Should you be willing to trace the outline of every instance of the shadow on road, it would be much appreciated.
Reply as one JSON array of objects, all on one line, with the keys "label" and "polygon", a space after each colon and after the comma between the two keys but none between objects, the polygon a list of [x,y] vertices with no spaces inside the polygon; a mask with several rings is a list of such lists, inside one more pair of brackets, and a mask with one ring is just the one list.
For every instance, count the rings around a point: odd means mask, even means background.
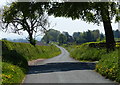
[{"label": "shadow on road", "polygon": [[90,63],[92,62],[88,63],[90,62],[62,62],[60,63],[49,63],[42,65],[37,65],[29,66],[29,70],[30,69],[28,73],[29,74],[46,73],[53,72],[71,71],[74,70],[94,70],[95,68],[95,63]]}]

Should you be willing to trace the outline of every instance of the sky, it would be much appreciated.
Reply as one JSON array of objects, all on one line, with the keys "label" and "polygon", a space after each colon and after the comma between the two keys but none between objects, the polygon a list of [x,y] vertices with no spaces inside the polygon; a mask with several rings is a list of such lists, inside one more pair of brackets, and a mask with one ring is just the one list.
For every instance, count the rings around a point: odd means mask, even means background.
[{"label": "sky", "polygon": [[[49,21],[51,24],[52,29],[53,29],[57,30],[61,32],[65,31],[68,32],[71,36],[73,33],[74,32],[81,32],[89,30],[87,29],[92,30],[96,30],[96,29],[100,30],[100,32],[104,33],[104,30],[103,25],[101,22],[100,26],[95,25],[97,24],[90,23],[86,23],[86,22],[79,19],[80,20],[76,19],[78,20],[73,20],[70,18],[59,17],[49,16]],[[20,35],[13,33],[6,33],[0,30],[0,39],[3,38],[14,39],[21,38],[25,38],[23,39],[27,38],[28,35],[27,32],[23,32],[23,33],[24,34]],[[3,7],[5,5],[7,4],[5,3],[13,0],[1,0],[0,3],[0,7]],[[114,20],[112,24],[113,30],[114,30],[118,29],[118,23],[114,23]],[[39,40],[42,38],[43,34],[40,34],[42,35],[36,38]]]}]

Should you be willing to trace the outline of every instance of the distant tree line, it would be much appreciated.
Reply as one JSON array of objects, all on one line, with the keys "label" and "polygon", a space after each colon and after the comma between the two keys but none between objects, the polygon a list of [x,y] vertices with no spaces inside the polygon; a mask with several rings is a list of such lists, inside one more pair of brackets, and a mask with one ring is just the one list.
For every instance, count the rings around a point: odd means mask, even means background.
[{"label": "distant tree line", "polygon": [[3,38],[0,40],[7,40],[13,42],[18,42],[29,43],[28,40],[20,38],[16,39],[13,39]]},{"label": "distant tree line", "polygon": [[91,31],[89,30],[85,32],[74,32],[73,35],[74,40],[76,43],[77,44],[88,42],[94,42],[99,40],[100,41],[104,39],[104,34],[100,33],[99,30],[95,30]]},{"label": "distant tree line", "polygon": [[[74,32],[72,36],[68,34],[70,33],[66,32],[62,32],[62,33],[59,31],[53,29],[49,29],[45,34],[41,40],[43,42],[47,43],[47,44],[51,42],[59,42],[59,44],[68,44],[72,43],[81,44],[87,42],[93,42],[105,40],[105,35],[98,30],[91,30],[93,31],[90,30],[82,32]],[[114,38],[120,38],[120,31],[118,30],[113,30],[114,36]]]},{"label": "distant tree line", "polygon": [[113,32],[114,34],[114,38],[120,38],[120,30],[116,29],[118,30],[114,30]]}]

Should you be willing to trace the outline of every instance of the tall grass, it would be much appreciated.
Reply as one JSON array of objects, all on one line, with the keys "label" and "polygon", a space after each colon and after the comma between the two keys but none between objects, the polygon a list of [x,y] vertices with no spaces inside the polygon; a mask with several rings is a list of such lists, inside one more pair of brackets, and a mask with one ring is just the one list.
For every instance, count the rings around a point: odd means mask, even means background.
[{"label": "tall grass", "polygon": [[[28,61],[40,58],[45,59],[53,57],[59,55],[61,53],[60,50],[60,49],[53,45],[46,46],[42,46],[36,45],[35,47],[30,44],[26,43],[16,43],[8,41],[3,40],[2,43],[2,64],[3,62],[2,67],[2,74],[3,84],[10,83],[20,83],[22,80],[24,76],[28,70]],[[7,74],[8,75],[13,75],[9,77],[9,76],[7,78]]]},{"label": "tall grass", "polygon": [[[14,52],[12,53],[14,57],[14,53],[18,53],[19,54],[25,58],[25,59],[30,60],[41,58],[49,58],[57,55],[60,54],[60,50],[58,48],[57,49],[55,45],[43,46],[36,45],[35,48],[33,45],[26,43],[15,43],[7,41],[2,41],[2,45],[3,55],[4,56],[3,59],[6,58],[8,58],[7,55],[12,52]],[[10,50],[11,52],[9,52]]]},{"label": "tall grass", "polygon": [[13,85],[11,84],[19,85],[22,81],[23,77],[24,79],[25,73],[22,71],[24,70],[19,67],[15,65],[9,63],[3,62],[2,63],[2,67],[3,65],[2,70],[2,75],[1,73],[2,77],[2,84],[5,85],[11,85],[9,84]]},{"label": "tall grass", "polygon": [[[65,48],[70,52],[70,56],[74,58],[75,59],[82,61],[100,61],[96,64],[96,68],[95,70],[104,76],[113,80],[116,80],[114,81],[120,82],[120,54],[119,56],[120,48],[120,43],[116,43],[116,50],[114,51],[110,51],[112,52],[107,53],[105,48],[94,47],[90,47],[90,43],[85,43],[81,45],[74,45],[68,46],[70,45],[64,45]],[[93,43],[97,43],[99,42],[95,42]]]},{"label": "tall grass", "polygon": [[96,66],[96,71],[103,75],[103,76],[107,76],[105,77],[109,78],[113,80],[117,80],[115,81],[120,82],[120,55],[118,55],[118,51],[120,51],[120,47],[119,49],[115,49],[117,50],[111,52],[107,54],[102,55],[102,59],[100,60]]},{"label": "tall grass", "polygon": [[107,53],[105,48],[95,48],[89,47],[89,44],[91,43],[86,43],[81,45],[77,45],[67,46],[68,45],[64,46],[70,53],[70,56],[77,60],[81,60],[92,61],[97,61],[101,59],[102,55]]}]

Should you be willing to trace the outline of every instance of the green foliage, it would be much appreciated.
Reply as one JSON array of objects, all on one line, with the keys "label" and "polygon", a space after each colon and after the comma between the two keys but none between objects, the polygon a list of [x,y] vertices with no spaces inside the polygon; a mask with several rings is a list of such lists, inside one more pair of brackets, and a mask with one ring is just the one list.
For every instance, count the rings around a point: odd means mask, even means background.
[{"label": "green foliage", "polygon": [[[115,44],[112,28],[111,23],[111,19],[112,21],[113,17],[117,17],[117,21],[119,21],[119,17],[118,19],[120,13],[119,4],[120,3],[112,2],[98,2],[100,3],[96,2],[78,2],[80,3],[72,2],[73,3],[69,2],[63,2],[61,3],[53,3],[53,7],[51,7],[51,10],[49,12],[50,16],[52,14],[57,17],[69,17],[73,19],[82,19],[84,21],[88,22],[97,23],[99,25],[100,22],[103,22],[104,26],[105,33],[106,37],[106,44],[107,42],[106,47],[108,52],[109,51],[114,50],[115,46]],[[88,34],[90,35],[90,33]],[[92,36],[88,36],[90,37]]]},{"label": "green foliage", "polygon": [[49,9],[49,3],[44,3],[46,2],[41,3],[29,2],[13,2],[6,8],[4,8],[2,17],[2,21],[1,19],[3,26],[2,24],[3,28],[2,26],[3,30],[9,31],[7,30],[9,30],[15,33],[19,33],[22,31],[20,30],[25,31],[27,32],[29,36],[28,37],[29,42],[33,45],[35,46],[36,42],[35,44],[36,33],[41,32],[39,31],[44,30],[46,29],[48,25],[48,20],[46,19],[48,19],[44,13],[48,6]]},{"label": "green foliage", "polygon": [[[116,15],[118,18],[119,16],[118,17],[119,13],[119,4],[114,2],[98,2],[100,3],[96,2],[72,2],[73,3],[69,2],[64,2],[62,3],[53,3],[53,7],[49,11],[50,16],[52,14],[57,17],[69,17],[73,19],[81,19],[87,22],[100,23],[100,21],[105,20],[109,19],[108,18],[107,12],[104,12],[104,14],[105,15],[101,15],[101,11],[102,13],[104,8],[104,10],[105,11],[112,10],[110,11],[109,11],[109,15],[111,15],[110,17],[111,19]],[[119,21],[119,18],[116,19]]]},{"label": "green foliage", "polygon": [[120,48],[120,42],[116,42],[116,48]]},{"label": "green foliage", "polygon": [[59,45],[60,44],[65,44],[67,42],[67,38],[64,34],[60,34],[58,38]]},{"label": "green foliage", "polygon": [[116,29],[118,30],[114,30],[113,32],[114,34],[114,38],[120,38],[120,30]]},{"label": "green foliage", "polygon": [[74,32],[73,34],[74,42],[75,40],[76,44],[79,44],[87,42],[94,42],[98,40],[99,41],[103,40],[105,36],[101,33],[100,34],[99,30],[92,30],[94,31],[89,30],[88,31],[82,32]]},{"label": "green foliage", "polygon": [[45,34],[41,40],[42,41],[47,43],[52,42],[57,42],[59,40],[57,39],[60,33],[59,31],[53,29],[49,29]]},{"label": "green foliage", "polygon": [[[106,53],[106,49],[97,48],[89,47],[89,45],[90,43],[86,43],[81,45],[68,46],[67,48],[70,53],[71,57],[72,57],[78,60],[84,60],[93,61],[97,61],[101,59],[102,57],[100,56]],[[90,42],[92,43],[94,42]]]},{"label": "green foliage", "polygon": [[2,62],[2,74],[0,76],[2,76],[2,85],[9,85],[7,84],[11,85],[9,84],[13,85],[11,84],[13,83],[17,85],[19,85],[22,81],[23,77],[24,79],[25,73],[23,72],[23,68],[22,70],[21,68],[17,66],[6,62]]},{"label": "green foliage", "polygon": [[114,51],[110,51],[112,52],[107,53],[105,48],[103,47],[89,47],[91,43],[92,44],[99,45],[101,43],[106,42],[104,41],[100,42],[91,42],[85,43],[81,45],[70,45],[72,46],[66,45],[62,45],[70,52],[70,56],[74,58],[75,59],[82,61],[99,61],[96,66],[96,71],[103,75],[104,76],[110,79],[114,80],[118,82],[120,82],[120,62],[119,64],[120,60],[119,62],[120,58],[119,55],[120,47],[120,43],[117,42],[116,45],[116,50]]},{"label": "green foliage", "polygon": [[[97,63],[96,67],[96,71],[103,75],[103,76],[107,76],[105,77],[109,78],[113,80],[117,80],[115,81],[120,82],[120,62],[119,64],[120,60],[119,62],[120,59],[118,53],[118,49],[116,49],[116,51],[111,52],[107,54],[102,55],[102,59]],[[120,52],[120,47],[119,50]]]},{"label": "green foliage", "polygon": [[[88,42],[93,42],[105,40],[105,35],[103,33],[99,33],[101,32],[97,29],[98,30],[90,30],[82,32],[74,32],[72,36],[70,36],[68,32],[64,32],[62,33],[65,37],[66,35],[66,42],[64,43],[68,44],[69,42],[69,44],[75,42],[73,43],[80,44]],[[48,30],[48,31],[44,36],[42,39],[42,41],[47,43],[48,42],[56,42],[60,40],[58,40],[59,38],[60,32],[56,30],[52,29]],[[120,38],[119,34],[120,36],[119,32],[120,32],[119,30],[113,30],[115,41],[119,41],[119,36]]]},{"label": "green foliage", "polygon": [[[18,83],[22,81],[23,77],[26,73],[28,70],[28,62],[26,61],[35,60],[33,59],[43,58],[45,59],[50,58],[56,56],[60,54],[60,49],[53,45],[45,46],[40,46],[38,45],[34,46],[28,43],[16,43],[8,41],[2,40],[2,56],[3,70],[3,74],[8,75],[12,75],[14,76],[9,78],[9,79],[7,78],[6,80],[6,76],[2,78],[5,78],[3,82],[6,83]],[[12,68],[16,68],[17,69],[16,71],[12,71]],[[19,74],[21,75],[18,75]]]},{"label": "green foliage", "polygon": [[66,35],[66,41],[67,45],[68,43],[72,43],[74,41],[72,36],[70,36],[68,32],[64,32],[62,33],[65,37]]},{"label": "green foliage", "polygon": [[[68,34],[70,33],[66,32],[61,33],[60,31],[52,29],[49,29],[45,34],[42,39],[41,41],[44,42],[49,43],[53,42],[57,42],[62,43],[60,44],[65,43],[70,43],[74,42],[73,37]],[[63,37],[64,39],[62,42]],[[61,36],[61,37],[60,38],[60,36]],[[61,42],[59,42],[59,41],[60,41]]]},{"label": "green foliage", "polygon": [[[54,56],[57,55],[57,52],[59,55],[60,51],[60,50],[53,45],[47,46],[42,46],[36,45],[35,47],[31,45],[28,43],[15,43],[7,41],[2,41],[3,49],[3,57],[4,55],[3,59],[3,61],[5,56],[7,57],[5,59],[9,57],[6,55],[10,55],[8,54],[12,52],[9,52],[9,50],[12,51],[16,51],[16,53],[18,53],[24,57],[25,59],[30,60],[36,59],[39,58],[49,58],[53,56],[54,54]],[[14,52],[12,56],[16,56],[14,54]],[[50,52],[51,55],[49,55]]]}]

